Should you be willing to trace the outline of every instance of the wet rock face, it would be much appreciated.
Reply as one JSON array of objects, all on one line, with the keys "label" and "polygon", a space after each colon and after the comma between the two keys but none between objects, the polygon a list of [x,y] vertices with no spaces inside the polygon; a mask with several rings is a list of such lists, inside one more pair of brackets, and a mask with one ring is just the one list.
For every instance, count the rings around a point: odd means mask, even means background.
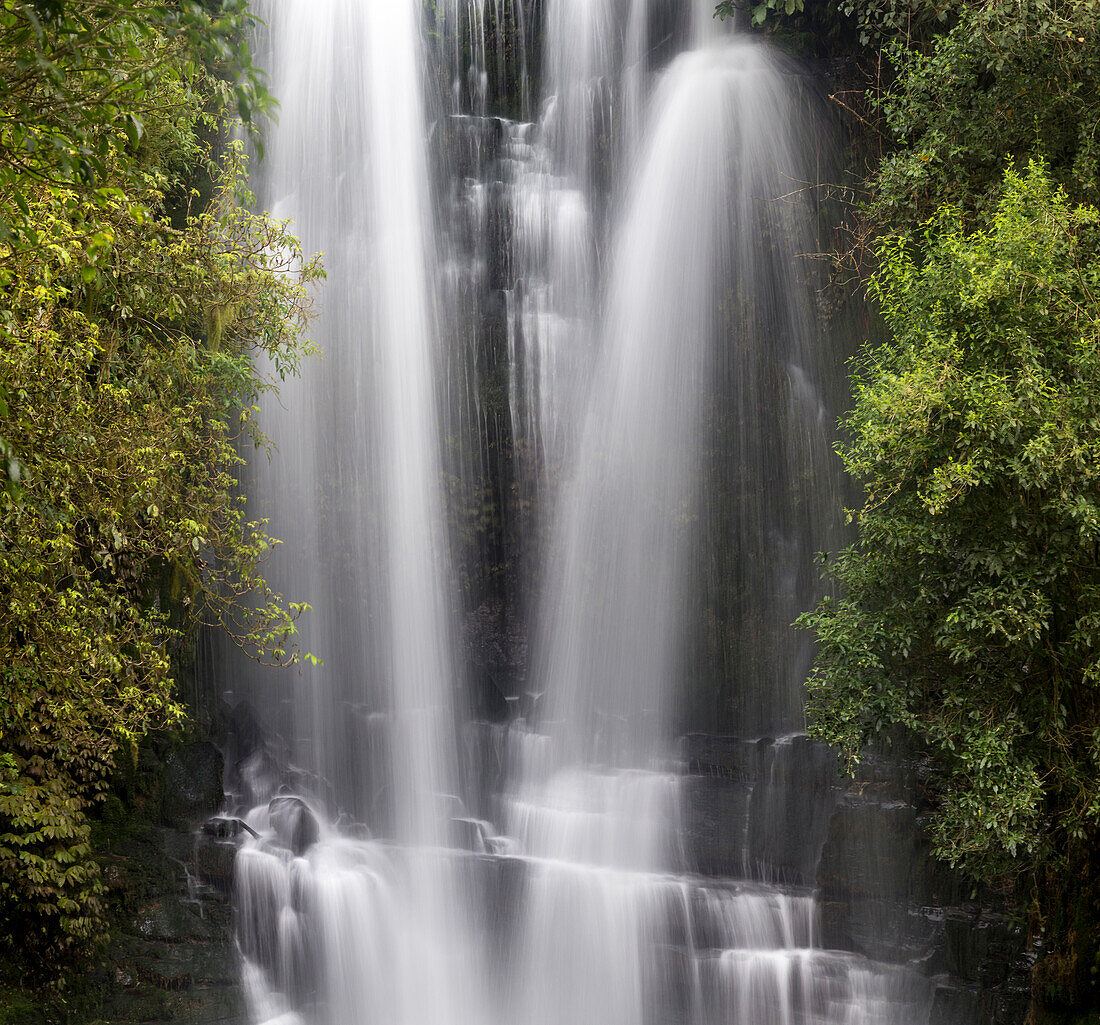
[{"label": "wet rock face", "polygon": [[218,810],[225,800],[222,788],[223,764],[221,752],[211,743],[205,741],[172,748],[164,760],[161,817],[164,825],[174,828],[191,828],[204,817]]},{"label": "wet rock face", "polygon": [[989,893],[975,895],[971,885],[930,854],[925,829],[927,814],[918,784],[919,766],[871,760],[858,780],[845,786],[832,817],[816,877],[822,902],[823,942],[894,962],[915,964],[924,974],[945,980],[938,994],[935,1021],[986,1021],[1004,1025],[1019,1025],[1027,1016],[1030,962],[1022,927],[1009,916],[1002,900]]},{"label": "wet rock face", "polygon": [[224,744],[225,764],[224,787],[230,806],[240,809],[251,807],[267,801],[277,793],[284,780],[283,766],[288,762],[270,738],[266,736],[257,716],[248,702],[239,702],[228,715]]},{"label": "wet rock face", "polygon": [[496,722],[507,721],[517,710],[522,694],[526,670],[527,644],[521,625],[500,605],[486,602],[468,615],[463,627],[463,638],[468,663],[482,683],[475,696],[478,706],[475,710],[478,718]]},{"label": "wet rock face", "polygon": [[705,875],[745,877],[813,887],[818,897],[821,948],[854,952],[881,963],[910,966],[937,985],[930,1021],[936,1025],[982,1021],[1003,1025],[1020,1025],[1027,1015],[1033,953],[1026,951],[1024,930],[994,895],[973,896],[969,884],[931,856],[923,830],[927,812],[920,802],[919,766],[872,759],[857,782],[840,779],[832,751],[803,737],[751,740],[695,734],[684,738],[684,850],[696,871]]},{"label": "wet rock face", "polygon": [[[215,1021],[229,1025],[244,1025],[246,1018],[239,987],[238,958],[232,932],[232,913],[225,891],[202,883],[198,877],[201,847],[193,830],[158,828],[133,836],[125,847],[125,854],[112,859],[105,874],[110,905],[125,912],[113,932],[107,956],[108,989],[98,1019],[120,1025],[161,1020],[179,1025],[202,1025]],[[232,858],[227,858],[222,872],[232,872]]]},{"label": "wet rock face", "polygon": [[239,964],[229,900],[237,848],[249,834],[243,822],[216,814],[226,803],[222,784],[225,763],[219,749],[209,739],[181,744],[165,737],[142,748],[140,765],[116,783],[118,813],[103,821],[101,860],[112,933],[102,967],[94,980],[95,1020],[121,1025],[160,1021],[181,1025],[245,1025],[246,1017],[239,981]]},{"label": "wet rock face", "polygon": [[688,772],[684,782],[686,849],[694,868],[702,874],[732,876],[803,885],[813,885],[820,853],[825,841],[838,788],[833,755],[826,748],[802,736],[775,739],[745,740],[696,734],[685,737],[683,753]]},{"label": "wet rock face", "polygon": [[195,868],[199,881],[227,897],[232,893],[235,861],[238,851],[248,836],[256,836],[255,831],[240,819],[222,816],[213,816],[204,823],[195,842],[194,855]]}]

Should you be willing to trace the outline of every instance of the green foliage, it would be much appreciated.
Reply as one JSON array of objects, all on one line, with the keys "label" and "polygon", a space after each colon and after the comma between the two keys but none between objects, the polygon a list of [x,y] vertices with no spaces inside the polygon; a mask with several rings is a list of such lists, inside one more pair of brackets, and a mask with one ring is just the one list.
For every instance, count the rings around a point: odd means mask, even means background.
[{"label": "green foliage", "polygon": [[890,89],[874,99],[890,146],[874,181],[870,215],[874,223],[894,230],[911,228],[945,201],[985,216],[991,212],[1006,156],[1019,161],[1040,153],[1073,200],[1096,204],[1100,197],[1100,0],[987,0],[977,4],[953,5],[949,28],[917,46],[903,35],[886,41],[886,53],[898,76]]},{"label": "green foliage", "polygon": [[875,46],[903,39],[911,46],[915,41],[927,37],[929,27],[945,24],[966,7],[976,7],[973,3],[967,4],[962,0],[841,0],[836,5],[837,12],[857,26],[860,46]]},{"label": "green foliage", "polygon": [[[243,441],[262,449],[265,441],[254,421],[255,402],[310,351],[302,335],[309,313],[308,283],[319,274],[281,224],[249,212],[243,156],[236,145],[214,162],[200,140],[225,129],[222,102],[233,97],[199,59],[229,28],[210,22],[211,36],[192,40],[187,31],[208,24],[203,7],[74,3],[7,6],[0,16],[0,65],[16,70],[0,89],[0,176],[0,216],[10,228],[0,248],[0,456],[7,488],[0,490],[0,946],[47,975],[60,969],[59,956],[83,953],[101,932],[100,883],[85,812],[103,796],[115,760],[131,754],[148,731],[178,722],[182,712],[173,697],[172,655],[201,621],[223,625],[240,645],[275,663],[295,661],[294,620],[304,607],[285,603],[266,586],[261,569],[275,542],[246,515],[234,481]],[[196,177],[215,181],[215,199],[202,208],[187,183]]]},{"label": "green foliage", "polygon": [[770,12],[779,12],[789,15],[803,12],[805,8],[804,0],[764,0],[758,3],[742,3],[737,0],[723,0],[717,6],[715,13],[717,17],[723,20],[728,17],[733,17],[738,10],[746,10],[750,13],[752,25],[762,25],[768,18]]},{"label": "green foliage", "polygon": [[868,742],[902,730],[918,738],[940,767],[933,839],[938,854],[984,881],[1063,864],[1071,851],[1100,837],[1100,470],[1100,251],[1095,208],[1072,206],[1041,163],[1006,172],[989,225],[967,233],[960,210],[946,206],[926,223],[920,259],[903,235],[883,239],[874,290],[894,340],[865,354],[855,407],[846,424],[851,439],[840,450],[848,471],[866,487],[866,505],[856,516],[860,538],[827,568],[839,591],[799,621],[818,636],[819,651],[809,686],[813,730],[855,762]]},{"label": "green foliage", "polygon": [[808,3],[804,0],[722,0],[715,9],[715,17],[722,19],[731,18],[741,12],[747,25],[754,29],[768,34],[772,40],[786,49],[800,55],[812,55],[816,58],[840,56],[849,60],[854,52],[857,25],[856,19],[845,15],[835,3]]},{"label": "green foliage", "polygon": [[[199,97],[191,92],[197,82],[221,108],[233,103],[246,119],[271,104],[249,51],[246,32],[253,20],[245,0],[215,0],[210,4],[131,0],[107,4],[88,0],[39,0],[5,4],[0,13],[0,199],[5,215],[0,222],[0,239],[37,245],[36,227],[30,220],[27,191],[35,183],[95,185],[110,174],[117,179],[141,145],[150,120],[163,125],[175,114],[185,118]],[[179,87],[166,94],[165,77],[175,78]],[[218,73],[197,75],[197,63]]]}]

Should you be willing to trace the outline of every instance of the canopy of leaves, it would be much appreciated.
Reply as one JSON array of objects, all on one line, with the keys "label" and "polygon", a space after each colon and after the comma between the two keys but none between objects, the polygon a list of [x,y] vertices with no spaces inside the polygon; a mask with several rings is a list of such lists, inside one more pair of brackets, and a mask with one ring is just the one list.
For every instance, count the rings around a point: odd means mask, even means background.
[{"label": "canopy of leaves", "polygon": [[[5,216],[0,221],[0,237],[35,240],[35,226],[30,222],[26,189],[36,183],[96,185],[109,174],[118,179],[139,145],[150,120],[163,124],[173,114],[165,104],[175,104],[177,113],[186,118],[188,104],[206,101],[188,94],[198,63],[213,73],[201,75],[201,90],[224,110],[234,105],[246,119],[272,102],[250,57],[247,31],[253,20],[245,0],[218,0],[205,4],[189,0],[179,3],[150,0],[39,0],[4,4],[0,11],[0,198]],[[180,89],[169,97],[161,87],[166,73],[190,69],[192,76],[175,76]]]},{"label": "canopy of leaves", "polygon": [[734,17],[739,11],[744,10],[750,15],[751,23],[757,25],[763,24],[767,19],[770,12],[780,11],[788,15],[804,12],[805,6],[804,0],[763,0],[753,3],[744,3],[739,0],[722,0],[716,7],[716,16],[722,19]]},{"label": "canopy of leaves", "polygon": [[[72,0],[48,18],[40,5],[7,5],[0,15],[0,65],[15,72],[0,89],[0,217],[11,228],[0,245],[0,435],[6,487],[0,488],[0,945],[38,971],[57,971],[60,955],[82,953],[101,931],[98,876],[85,811],[103,794],[113,763],[151,730],[176,722],[182,714],[173,697],[172,652],[201,621],[224,625],[239,643],[273,662],[294,661],[294,619],[301,609],[271,593],[260,572],[273,544],[260,523],[248,522],[234,479],[242,450],[265,443],[253,419],[256,397],[305,356],[310,281],[319,274],[280,224],[250,213],[239,147],[214,160],[201,140],[226,132],[224,88],[207,70],[194,41],[167,23],[165,6]],[[213,181],[213,201],[200,203],[189,182]],[[39,61],[46,45],[60,77]]]}]

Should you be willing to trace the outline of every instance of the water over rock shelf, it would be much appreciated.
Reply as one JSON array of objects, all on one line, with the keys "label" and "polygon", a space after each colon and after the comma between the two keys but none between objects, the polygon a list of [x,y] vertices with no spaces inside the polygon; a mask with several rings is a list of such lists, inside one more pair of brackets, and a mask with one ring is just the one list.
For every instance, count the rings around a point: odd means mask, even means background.
[{"label": "water over rock shelf", "polygon": [[[880,763],[856,784],[841,785],[830,752],[803,736],[747,741],[695,733],[684,738],[679,841],[689,871],[679,877],[638,872],[631,882],[653,914],[654,939],[666,958],[645,965],[651,1021],[732,1021],[764,1011],[737,1003],[754,991],[765,1004],[781,1001],[774,972],[797,978],[802,1004],[765,1021],[850,1021],[853,972],[860,979],[860,1014],[870,1014],[864,1003],[874,1000],[878,1016],[856,1020],[897,1020],[898,1006],[883,993],[900,993],[912,1020],[936,1022],[1019,1022],[1027,1012],[1030,964],[1018,928],[993,898],[977,899],[930,857],[919,841],[914,785],[895,762]],[[324,932],[316,907],[295,892],[322,852],[304,849],[305,863],[295,857],[292,837],[272,827],[256,851],[254,830],[234,817],[212,816],[196,838],[191,856],[199,889],[230,895],[237,855],[248,845],[245,881],[254,899],[236,912],[241,948],[292,993],[300,1009],[318,1000]],[[477,908],[483,942],[499,972],[515,974],[516,925],[541,863],[520,856],[484,819],[456,818],[449,857],[462,864],[455,871]],[[288,903],[312,942],[281,948]],[[490,750],[505,738],[501,726],[483,722],[470,728]],[[266,788],[281,791],[301,782],[289,766],[267,779]],[[602,889],[587,890],[583,876],[571,882],[585,899]],[[732,951],[757,949],[757,963]],[[759,951],[774,948],[771,961]]]}]

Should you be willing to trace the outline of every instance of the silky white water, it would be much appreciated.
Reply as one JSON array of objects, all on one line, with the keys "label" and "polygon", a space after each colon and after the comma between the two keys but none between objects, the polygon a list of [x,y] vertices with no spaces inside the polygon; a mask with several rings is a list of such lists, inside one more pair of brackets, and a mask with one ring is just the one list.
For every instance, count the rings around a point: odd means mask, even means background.
[{"label": "silky white water", "polygon": [[[411,3],[277,0],[262,5],[273,89],[282,99],[279,122],[268,131],[269,157],[257,172],[258,195],[276,216],[290,218],[308,250],[324,252],[328,275],[316,337],[326,355],[263,413],[279,452],[253,490],[287,549],[285,586],[314,606],[302,643],[324,654],[324,665],[291,682],[279,727],[290,742],[289,757],[332,805],[376,832],[407,845],[406,855],[334,837],[312,846],[309,860],[261,849],[242,852],[237,874],[242,943],[255,1017],[296,1014],[332,1024],[380,1018],[393,1023],[470,1021],[479,977],[464,895],[449,861],[429,853],[450,841],[457,781],[452,633],[444,590],[447,562],[443,535],[435,385],[438,342],[433,230],[430,222],[419,7]],[[262,806],[248,815],[260,829],[268,825]]]},{"label": "silky white water", "polygon": [[[815,243],[805,89],[791,64],[713,20],[708,0],[263,0],[260,51],[282,105],[253,178],[260,201],[323,255],[328,274],[315,336],[326,354],[261,411],[278,450],[248,481],[251,503],[285,542],[272,582],[311,606],[301,643],[325,662],[288,679],[238,667],[236,686],[265,719],[266,740],[232,767],[231,807],[260,835],[238,852],[234,899],[245,996],[253,1022],[280,1025],[920,1025],[931,1021],[933,986],[909,970],[822,948],[821,910],[812,884],[831,809],[826,793],[792,799],[806,755],[800,728],[805,649],[786,628],[806,597],[806,565],[836,517],[814,294],[804,259]],[[737,559],[729,679],[746,757],[745,801],[720,876],[696,873],[679,738],[706,591],[716,576],[714,534]],[[481,679],[459,647],[507,591],[527,625],[519,672]]]}]

